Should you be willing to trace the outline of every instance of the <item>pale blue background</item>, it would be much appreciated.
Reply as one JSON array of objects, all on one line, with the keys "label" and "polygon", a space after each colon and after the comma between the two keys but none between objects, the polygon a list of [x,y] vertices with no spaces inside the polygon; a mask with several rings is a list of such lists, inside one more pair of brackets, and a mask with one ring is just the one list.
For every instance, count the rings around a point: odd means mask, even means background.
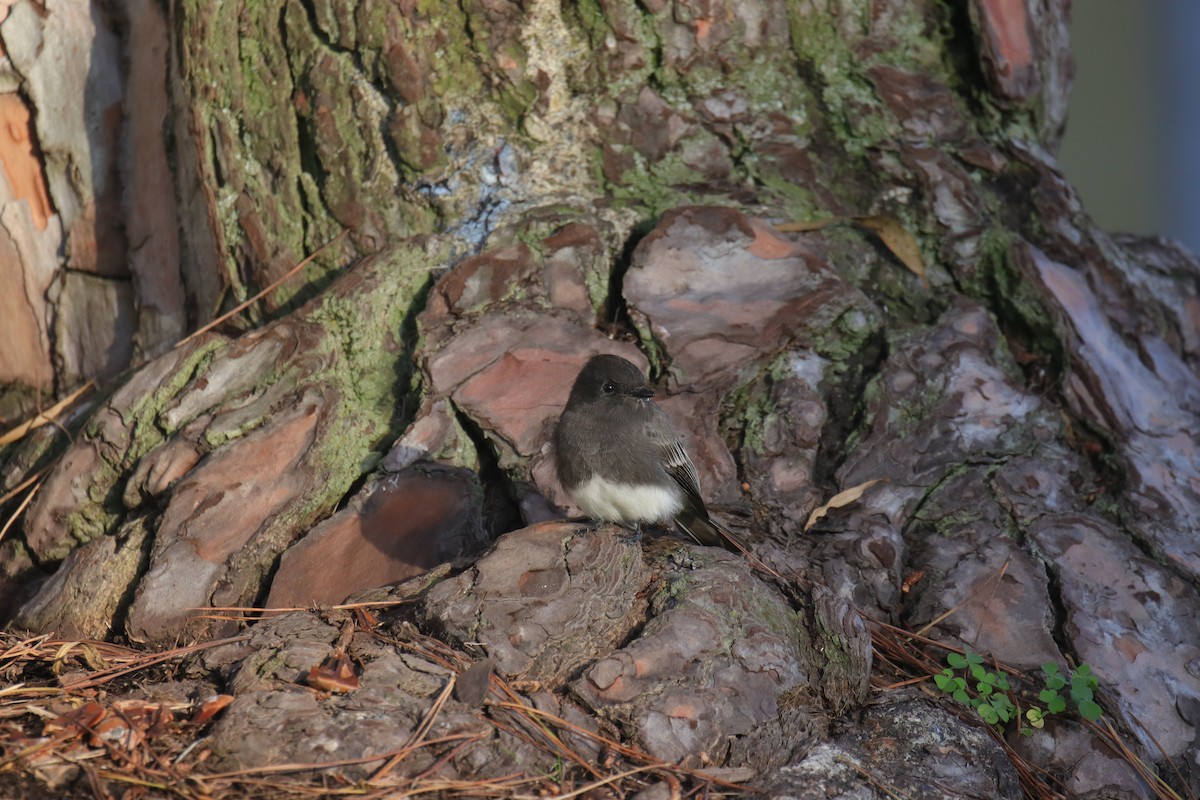
[{"label": "pale blue background", "polygon": [[1059,153],[1061,167],[1080,192],[1087,212],[1107,230],[1162,235],[1179,240],[1200,254],[1200,2],[1193,0],[1078,0],[1072,4],[1072,46],[1077,64],[1067,131]]}]

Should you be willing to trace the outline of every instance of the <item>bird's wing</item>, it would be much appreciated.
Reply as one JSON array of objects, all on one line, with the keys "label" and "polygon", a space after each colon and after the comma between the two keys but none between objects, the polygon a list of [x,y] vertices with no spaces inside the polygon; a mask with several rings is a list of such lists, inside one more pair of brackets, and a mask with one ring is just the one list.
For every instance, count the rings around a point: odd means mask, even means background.
[{"label": "bird's wing", "polygon": [[655,412],[645,428],[646,436],[652,440],[658,449],[657,461],[684,491],[688,505],[697,504],[703,508],[697,471],[683,446],[682,439],[665,413],[660,408],[652,407]]},{"label": "bird's wing", "polygon": [[681,438],[670,425],[665,426],[652,424],[647,426],[647,433],[660,448],[660,462],[669,475],[684,489],[684,506],[676,515],[675,522],[700,545],[721,546],[731,551],[743,553],[756,567],[782,580],[781,576],[756,557],[742,539],[712,519],[701,496],[697,471],[683,446]]},{"label": "bird's wing", "polygon": [[693,463],[684,448],[681,441],[677,439],[662,443],[661,462],[668,473],[683,489],[689,501],[698,502],[703,508],[703,501],[701,496],[697,471]]},{"label": "bird's wing", "polygon": [[688,455],[678,434],[671,425],[652,424],[647,426],[647,433],[656,443],[659,449],[658,461],[670,476],[684,491],[683,506],[675,516],[675,522],[699,544],[710,546],[723,546],[730,550],[747,552],[744,544],[731,533],[711,519],[702,497],[696,468]]}]

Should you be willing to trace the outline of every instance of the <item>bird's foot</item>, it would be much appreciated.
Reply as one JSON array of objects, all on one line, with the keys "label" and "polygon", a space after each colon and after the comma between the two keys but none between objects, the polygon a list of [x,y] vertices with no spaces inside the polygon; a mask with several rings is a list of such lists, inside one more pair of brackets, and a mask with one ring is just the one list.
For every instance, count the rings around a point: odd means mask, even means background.
[{"label": "bird's foot", "polygon": [[640,542],[642,535],[642,527],[640,523],[636,523],[632,528],[626,525],[618,525],[624,533],[619,537],[622,541],[633,542]]}]

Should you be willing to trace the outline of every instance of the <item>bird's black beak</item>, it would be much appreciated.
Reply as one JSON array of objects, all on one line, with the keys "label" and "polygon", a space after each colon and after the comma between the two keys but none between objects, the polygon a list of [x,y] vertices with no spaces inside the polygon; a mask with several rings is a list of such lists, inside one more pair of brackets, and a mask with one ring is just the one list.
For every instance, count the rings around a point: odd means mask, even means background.
[{"label": "bird's black beak", "polygon": [[647,399],[652,398],[655,394],[654,390],[647,386],[643,386],[635,389],[631,392],[632,396],[642,399]]}]

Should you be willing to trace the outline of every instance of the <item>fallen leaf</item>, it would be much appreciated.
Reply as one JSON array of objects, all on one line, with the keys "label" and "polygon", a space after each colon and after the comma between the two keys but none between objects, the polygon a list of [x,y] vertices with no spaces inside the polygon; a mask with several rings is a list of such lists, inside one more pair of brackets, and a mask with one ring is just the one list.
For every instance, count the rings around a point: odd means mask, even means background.
[{"label": "fallen leaf", "polygon": [[360,607],[353,609],[357,625],[362,630],[371,630],[379,625],[378,617],[369,609]]},{"label": "fallen leaf", "polygon": [[908,574],[904,579],[901,586],[901,592],[906,593],[910,592],[914,586],[920,582],[925,577],[926,573],[924,570],[917,570]]},{"label": "fallen leaf", "polygon": [[324,661],[321,665],[310,668],[305,681],[309,686],[322,691],[337,693],[343,693],[353,691],[359,687],[359,682],[357,677],[354,673],[353,667],[344,651],[339,650]]},{"label": "fallen leaf", "polygon": [[88,702],[60,716],[56,719],[46,721],[43,727],[42,735],[52,735],[61,731],[67,734],[68,738],[93,729],[108,713],[107,709],[99,703],[93,702]]},{"label": "fallen leaf", "polygon": [[813,511],[804,527],[804,531],[808,531],[816,522],[827,514],[829,510],[846,506],[858,500],[868,488],[882,481],[884,479],[874,479],[838,493],[824,504]]},{"label": "fallen leaf", "polygon": [[67,665],[67,657],[73,654],[85,663],[87,667],[94,671],[105,669],[110,666],[91,643],[80,641],[68,641],[63,644],[54,655],[51,667],[52,674],[63,675]]},{"label": "fallen leaf", "polygon": [[907,229],[895,218],[884,216],[862,216],[853,218],[854,223],[874,233],[887,248],[903,265],[920,278],[923,284],[928,288],[925,265],[917,241]]},{"label": "fallen leaf", "polygon": [[482,705],[490,688],[490,679],[497,661],[494,657],[488,657],[471,665],[458,676],[453,691],[455,699],[466,705],[477,707]]},{"label": "fallen leaf", "polygon": [[874,215],[832,217],[816,221],[782,223],[774,226],[778,231],[786,233],[817,231],[838,224],[854,224],[874,234],[901,264],[919,277],[923,284],[928,288],[925,264],[917,241],[901,222],[893,217]]},{"label": "fallen leaf", "polygon": [[144,740],[144,732],[139,727],[136,720],[113,714],[109,714],[88,729],[86,739],[89,744],[94,747],[102,747],[106,741],[127,749],[131,749]]},{"label": "fallen leaf", "polygon": [[235,697],[225,694],[218,694],[210,696],[201,702],[199,706],[188,722],[195,724],[200,725],[206,724],[218,713],[234,701]]}]

